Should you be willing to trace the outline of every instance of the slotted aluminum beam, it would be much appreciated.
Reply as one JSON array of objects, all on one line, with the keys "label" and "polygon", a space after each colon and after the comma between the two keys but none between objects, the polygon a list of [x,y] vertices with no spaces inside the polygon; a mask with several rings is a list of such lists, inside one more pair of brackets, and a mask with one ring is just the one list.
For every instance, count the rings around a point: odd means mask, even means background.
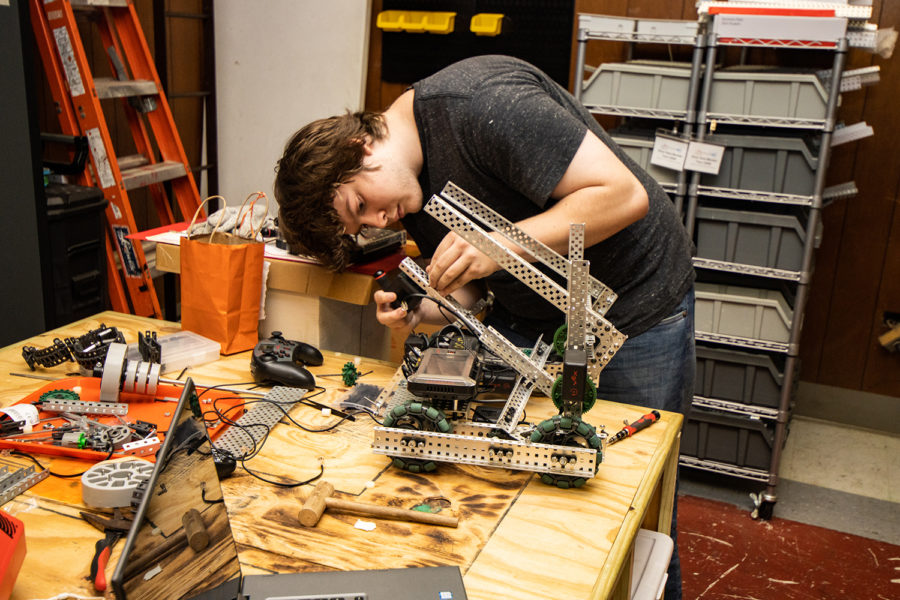
[{"label": "slotted aluminum beam", "polygon": [[[442,197],[434,195],[425,206],[425,211],[489,257],[531,289],[553,304],[563,313],[567,312],[569,303],[568,292],[546,275],[493,238],[483,229],[474,223]],[[593,338],[593,352],[589,358],[588,368],[593,379],[615,354],[627,338],[602,316],[590,308],[588,314],[588,327]],[[565,260],[567,268],[564,274],[568,276],[569,261]],[[470,196],[470,201],[479,202]]]},{"label": "slotted aluminum beam", "polygon": [[[512,242],[518,245],[555,272],[564,277],[568,277],[569,260],[523,231],[513,223],[449,181],[441,192],[441,197],[477,218]],[[595,278],[589,276],[589,287],[591,295],[595,300],[593,309],[603,316],[618,297],[610,288]],[[582,248],[584,238],[582,233]]]}]

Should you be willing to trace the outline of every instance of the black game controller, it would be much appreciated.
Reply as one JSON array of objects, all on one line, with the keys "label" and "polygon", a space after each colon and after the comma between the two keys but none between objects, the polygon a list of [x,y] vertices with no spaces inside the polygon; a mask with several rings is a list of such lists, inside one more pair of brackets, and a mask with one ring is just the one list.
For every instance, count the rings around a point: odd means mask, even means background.
[{"label": "black game controller", "polygon": [[320,351],[311,345],[302,342],[285,339],[279,331],[273,331],[270,338],[259,341],[253,350],[250,367],[251,372],[255,380],[259,382],[273,382],[292,387],[311,389],[315,388],[315,380],[312,374],[301,365],[320,366],[323,362],[323,357]]}]

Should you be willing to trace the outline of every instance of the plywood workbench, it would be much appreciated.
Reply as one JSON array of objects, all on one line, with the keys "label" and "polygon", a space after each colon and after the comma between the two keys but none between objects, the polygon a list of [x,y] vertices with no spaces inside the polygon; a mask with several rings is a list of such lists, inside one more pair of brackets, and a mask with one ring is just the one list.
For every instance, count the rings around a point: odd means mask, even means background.
[{"label": "plywood workbench", "polygon": [[[531,473],[460,465],[440,465],[437,472],[423,476],[391,468],[389,458],[370,453],[373,422],[363,415],[326,433],[311,433],[285,423],[275,427],[262,452],[247,465],[262,476],[287,481],[306,480],[324,467],[324,479],[335,485],[339,497],[408,508],[425,502],[440,504],[461,520],[458,529],[376,519],[374,532],[354,528],[358,516],[327,511],[314,529],[298,525],[299,505],[312,488],[284,489],[259,481],[240,469],[222,485],[236,540],[244,574],[339,569],[347,570],[435,565],[459,565],[472,600],[567,598],[574,599],[627,598],[633,542],[639,527],[667,531],[670,523],[681,416],[664,412],[661,421],[638,435],[609,448],[597,476],[581,489],[562,490],[544,485]],[[78,481],[49,477],[3,507],[25,523],[28,553],[13,592],[12,599],[48,598],[67,592],[89,597],[96,595],[86,578],[98,532],[78,517],[82,507]],[[161,335],[178,330],[178,324],[107,312],[0,350],[0,406],[15,402],[48,382],[8,375],[29,371],[20,355],[23,344],[46,347],[56,338],[81,335],[103,323],[120,328],[128,342],[136,341],[138,331],[155,330]],[[198,384],[249,382],[249,352],[190,369],[188,373]],[[635,420],[646,411],[641,408],[598,401],[585,420],[615,432],[624,419]],[[326,391],[316,400],[330,404],[344,391],[340,378],[321,376],[338,372],[352,356],[326,352],[325,365],[311,370]],[[359,368],[367,373],[360,382],[385,385],[396,371],[390,363],[363,358]],[[323,428],[336,419],[299,405],[290,415],[307,428]],[[535,398],[528,405],[527,418],[534,423],[556,412],[547,398]],[[76,460],[40,458],[56,472],[80,472],[91,465]],[[40,375],[61,376],[76,370],[73,362],[38,371]],[[108,568],[110,575],[122,543],[118,545]]]}]

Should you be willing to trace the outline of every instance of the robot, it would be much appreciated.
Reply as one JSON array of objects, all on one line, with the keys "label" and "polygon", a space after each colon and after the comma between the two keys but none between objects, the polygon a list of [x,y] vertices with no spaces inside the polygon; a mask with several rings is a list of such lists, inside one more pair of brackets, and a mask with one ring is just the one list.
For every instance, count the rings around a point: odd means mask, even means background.
[{"label": "robot", "polygon": [[[398,267],[406,279],[400,290],[408,290],[411,283],[434,302],[456,317],[456,321],[430,339],[408,340],[406,360],[377,401],[387,406],[382,426],[374,428],[373,452],[392,457],[394,466],[416,473],[433,472],[441,461],[539,472],[544,483],[564,488],[580,487],[596,474],[609,436],[581,418],[596,401],[596,378],[627,338],[603,317],[617,296],[589,274],[589,262],[583,259],[584,224],[571,224],[568,258],[561,256],[455,185],[449,183],[425,204],[426,211],[565,313],[565,325],[558,330],[551,345],[538,340],[532,349],[517,347],[491,327],[485,327],[474,314],[449,297],[443,297],[428,285],[428,275],[413,261],[407,257]],[[560,413],[533,426],[523,422],[526,405],[536,388],[551,398]],[[488,235],[480,223],[518,245],[567,281],[566,289]],[[554,349],[562,362],[549,362]],[[507,392],[505,399],[495,397],[499,391]]]}]

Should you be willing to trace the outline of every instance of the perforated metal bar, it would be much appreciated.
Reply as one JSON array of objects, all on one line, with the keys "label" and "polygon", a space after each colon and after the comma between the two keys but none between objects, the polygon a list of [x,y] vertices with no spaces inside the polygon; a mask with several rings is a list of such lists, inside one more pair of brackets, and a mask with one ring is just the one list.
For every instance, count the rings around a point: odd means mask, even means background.
[{"label": "perforated metal bar", "polygon": [[[595,475],[598,451],[578,446],[560,446],[515,440],[506,440],[494,437],[481,437],[375,426],[372,449],[374,453],[420,459],[485,466],[506,467],[521,470],[591,478]],[[568,460],[561,462],[558,456],[563,456]]]},{"label": "perforated metal bar", "polygon": [[[568,309],[568,292],[531,265],[507,249],[492,238],[482,229],[478,227],[440,196],[434,196],[425,206],[425,210],[476,248],[485,253],[531,289],[552,303],[565,313]],[[609,361],[625,341],[626,337],[609,322],[592,310],[588,311],[587,325],[595,337],[593,355],[589,355],[588,369],[593,379]],[[537,386],[549,395],[550,390],[544,389],[538,379]],[[498,335],[502,343],[508,344],[504,337]],[[515,354],[521,355],[517,348]],[[514,354],[508,353],[513,360]]]},{"label": "perforated metal bar", "polygon": [[[514,431],[521,420],[526,405],[534,387],[534,383],[532,379],[521,376],[517,380],[515,386],[508,399],[497,421],[498,425],[510,435],[514,435]],[[539,339],[532,351],[531,356],[534,357],[535,366],[543,369],[551,350],[550,346],[542,343]]]},{"label": "perforated metal bar", "polygon": [[[448,182],[441,192],[441,197],[477,218],[509,240],[521,247],[538,260],[562,276],[566,276],[568,271],[568,260],[541,242],[531,237],[511,222],[451,182]],[[590,277],[590,292],[596,300],[594,310],[603,316],[618,297],[611,289],[597,279]],[[584,238],[582,228],[582,248]]]},{"label": "perforated metal bar", "polygon": [[267,402],[257,402],[217,439],[215,444],[217,448],[227,450],[237,457],[241,457],[253,450],[256,446],[296,403],[300,401],[307,392],[305,389],[276,386],[266,396]]},{"label": "perforated metal bar", "polygon": [[568,280],[569,300],[567,323],[567,347],[571,350],[587,350],[591,345],[588,340],[587,319],[588,313],[586,287],[586,281],[589,265],[588,261],[580,260],[573,260],[570,264],[570,271]]},{"label": "perforated metal bar", "polygon": [[424,207],[427,212],[497,263],[538,294],[553,304],[564,313],[566,309],[566,293],[564,289],[523,259],[489,236],[484,230],[473,223],[445,200],[438,196],[434,196]]},{"label": "perforated metal bar", "polygon": [[440,305],[451,310],[460,321],[474,333],[480,336],[484,329],[483,324],[467,309],[460,304],[453,298],[449,296],[442,296],[428,284],[428,274],[417,264],[410,258],[406,258],[399,265],[400,270],[410,277],[420,288],[424,290],[429,297],[433,299]]}]

